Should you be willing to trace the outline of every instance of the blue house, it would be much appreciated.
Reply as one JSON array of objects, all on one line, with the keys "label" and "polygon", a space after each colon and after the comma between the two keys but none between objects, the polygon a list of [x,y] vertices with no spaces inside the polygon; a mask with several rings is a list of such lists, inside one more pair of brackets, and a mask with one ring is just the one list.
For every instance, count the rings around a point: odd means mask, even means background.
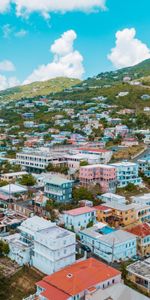
[{"label": "blue house", "polygon": [[50,179],[46,179],[45,181],[45,185],[44,189],[45,195],[49,198],[54,200],[57,202],[63,202],[61,203],[70,202],[72,199],[72,195],[73,181],[67,179],[59,176],[54,176]]},{"label": "blue house", "polygon": [[123,162],[110,164],[116,168],[117,178],[117,186],[120,188],[122,188],[126,186],[130,183],[134,184],[135,185],[140,185],[142,181],[138,174],[139,170],[139,167],[137,163],[134,163],[125,161]]},{"label": "blue house", "polygon": [[99,223],[94,226],[81,231],[79,233],[81,240],[82,243],[90,248],[92,252],[101,258],[110,263],[110,262],[119,261],[123,261],[128,259],[131,258],[136,255],[137,249],[137,243],[136,236],[128,232],[121,230],[115,230],[110,227],[105,225],[101,228],[97,227]]}]

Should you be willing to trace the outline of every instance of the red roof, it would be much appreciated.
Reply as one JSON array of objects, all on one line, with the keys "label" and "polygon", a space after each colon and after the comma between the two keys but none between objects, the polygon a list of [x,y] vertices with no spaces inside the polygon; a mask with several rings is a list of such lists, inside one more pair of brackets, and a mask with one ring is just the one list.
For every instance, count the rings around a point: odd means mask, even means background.
[{"label": "red roof", "polygon": [[[63,269],[51,275],[44,278],[44,282],[48,283],[50,287],[50,291],[49,296],[51,292],[51,286],[55,287],[60,291],[71,296],[74,296],[100,283],[115,277],[122,274],[122,273],[108,265],[97,260],[93,258],[89,258],[89,259],[83,261],[77,262],[70,266],[66,267]],[[59,300],[61,300],[64,298],[59,298]],[[51,300],[51,298],[47,298],[49,299]],[[57,300],[57,298],[54,299]]]},{"label": "red roof", "polygon": [[110,151],[105,149],[89,148],[79,148],[79,150],[81,150],[91,152],[104,153]]},{"label": "red roof", "polygon": [[100,205],[93,207],[97,210],[105,211],[108,210],[112,210],[110,207],[101,205]]},{"label": "red roof", "polygon": [[64,211],[64,213],[74,216],[82,215],[83,214],[96,211],[96,209],[91,207],[85,206],[83,207],[81,207],[74,209],[66,211]]},{"label": "red roof", "polygon": [[71,296],[67,294],[62,291],[51,285],[50,285],[43,280],[42,280],[38,282],[37,281],[36,285],[44,289],[44,290],[40,295],[44,297],[49,300],[66,300]]},{"label": "red roof", "polygon": [[150,235],[150,225],[147,223],[143,223],[145,224],[140,224],[128,230],[127,231],[140,237],[143,238],[146,236]]}]

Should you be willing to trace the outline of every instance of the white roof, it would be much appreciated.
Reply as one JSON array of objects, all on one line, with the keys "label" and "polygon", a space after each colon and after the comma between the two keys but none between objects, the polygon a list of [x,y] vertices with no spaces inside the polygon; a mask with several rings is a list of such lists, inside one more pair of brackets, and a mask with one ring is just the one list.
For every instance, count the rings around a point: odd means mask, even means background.
[{"label": "white roof", "polygon": [[92,164],[94,165],[90,165],[81,167],[82,168],[88,168],[86,169],[91,168],[106,168],[109,169],[107,168],[112,169],[114,168],[113,165],[99,164]]},{"label": "white roof", "polygon": [[92,300],[104,300],[108,299],[123,300],[148,300],[149,298],[145,296],[131,288],[122,283],[118,283],[116,284],[111,286],[106,289],[102,290],[102,289],[97,290],[90,298]]},{"label": "white roof", "polygon": [[110,233],[99,237],[99,239],[109,245],[113,245],[114,243],[114,245],[123,243],[127,241],[135,238],[136,240],[136,236],[134,234],[121,230],[117,230],[115,231]]},{"label": "white roof", "polygon": [[46,220],[43,218],[36,216],[32,216],[34,217],[29,218],[23,222],[19,228],[21,231],[25,231],[27,232],[28,230],[28,233],[35,232],[51,227],[55,225],[55,223],[53,223],[50,221]]},{"label": "white roof", "polygon": [[0,188],[0,192],[8,194],[17,194],[25,192],[27,192],[27,189],[24,187],[20,185],[16,184],[9,184]]},{"label": "white roof", "polygon": [[123,196],[111,193],[104,193],[106,194],[102,194],[101,197],[111,198],[114,199],[114,198],[117,199],[125,199],[125,197]]},{"label": "white roof", "polygon": [[128,167],[133,166],[137,166],[137,164],[132,162],[122,161],[124,162],[120,162],[111,164],[113,166],[117,167],[121,166]]}]

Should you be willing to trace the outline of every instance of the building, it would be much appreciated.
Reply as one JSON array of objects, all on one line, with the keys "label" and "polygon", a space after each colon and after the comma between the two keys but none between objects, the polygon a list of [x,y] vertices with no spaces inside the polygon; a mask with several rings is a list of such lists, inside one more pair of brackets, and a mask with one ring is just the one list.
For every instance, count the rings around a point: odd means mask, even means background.
[{"label": "building", "polygon": [[98,222],[108,223],[109,218],[113,217],[112,216],[112,209],[104,205],[101,205],[93,207],[96,209],[96,217]]},{"label": "building", "polygon": [[93,184],[99,184],[103,192],[115,192],[116,186],[116,171],[115,167],[107,165],[95,164],[97,165],[91,165],[85,166],[80,168],[79,177],[81,185],[86,186]]},{"label": "building", "polygon": [[53,177],[49,179],[45,179],[45,184],[44,189],[45,195],[49,198],[54,200],[57,202],[63,203],[70,202],[72,199],[72,195],[73,181],[56,175],[55,175]]},{"label": "building", "polygon": [[50,164],[58,164],[62,162],[60,161],[64,161],[63,154],[61,153],[46,151],[45,147],[43,150],[34,150],[28,149],[16,154],[16,163],[20,165],[30,172],[37,172],[39,173],[46,169],[46,167]]},{"label": "building", "polygon": [[54,299],[65,300],[84,299],[89,290],[95,290],[104,289],[109,286],[114,285],[121,282],[121,273],[117,270],[93,258],[88,259],[83,261],[77,262],[70,266],[63,269],[62,270],[44,278],[39,282],[36,283],[37,291],[33,298],[34,300],[38,295],[40,299],[49,300]]},{"label": "building", "polygon": [[150,177],[150,156],[146,157],[148,158],[143,158],[138,160],[139,168],[139,169],[146,177]]},{"label": "building", "polygon": [[139,170],[138,164],[125,161],[127,162],[114,163],[110,165],[116,168],[117,180],[117,187],[122,188],[126,186],[130,183],[134,184],[135,185],[139,185],[143,182],[142,181],[138,174]]},{"label": "building", "polygon": [[144,223],[133,227],[130,229],[128,229],[128,233],[129,232],[136,235],[137,237],[137,251],[140,255],[144,256],[148,254],[149,256],[150,254],[150,225],[148,223]]},{"label": "building", "polygon": [[80,231],[80,235],[81,241],[83,244],[88,246],[94,254],[98,256],[108,262],[121,261],[127,260],[127,259],[131,258],[136,255],[137,252],[136,247],[136,236],[130,233],[126,232],[122,230],[116,230],[112,229],[112,228],[100,223],[100,226],[99,224],[87,229]]},{"label": "building", "polygon": [[132,282],[140,289],[145,292],[150,296],[150,259],[147,259],[143,261],[138,261],[132,264],[131,264],[127,267],[128,275],[128,279]]},{"label": "building", "polygon": [[100,161],[98,162],[102,164],[106,164],[111,160],[112,154],[113,154],[111,150],[109,150],[97,148],[85,147],[87,148],[80,148],[78,149],[79,153],[92,155],[96,156],[94,155],[98,156]]},{"label": "building", "polygon": [[126,202],[126,198],[123,196],[118,195],[113,193],[106,193],[102,195],[101,194],[100,199],[104,202],[113,201],[119,204],[125,204]]},{"label": "building", "polygon": [[7,173],[1,174],[1,179],[5,181],[5,180],[10,182],[13,181],[17,181],[15,180],[19,179],[24,175],[29,174],[26,172],[15,172],[11,173]]},{"label": "building", "polygon": [[46,220],[37,216],[33,216],[35,217],[29,218],[23,222],[19,228],[21,234],[9,236],[4,239],[8,241],[10,249],[9,257],[17,262],[21,266],[27,263],[36,268],[42,272],[46,274],[51,274],[68,265],[74,263],[75,259],[75,233],[71,232],[57,226],[56,224]]},{"label": "building", "polygon": [[86,300],[127,300],[125,299],[132,300],[148,300],[149,298],[136,291],[133,289],[122,283],[118,283],[103,290],[97,290],[89,291],[86,296],[85,299]]},{"label": "building", "polygon": [[122,146],[129,147],[135,146],[139,145],[139,143],[137,139],[133,137],[126,137],[126,139],[125,137],[121,143]]},{"label": "building", "polygon": [[109,201],[105,203],[105,207],[106,206],[112,210],[112,214],[111,216],[107,216],[107,223],[112,226],[116,227],[123,226],[127,226],[135,222],[138,218],[138,214],[135,209],[135,205],[133,204],[120,204],[115,201]]},{"label": "building", "polygon": [[66,211],[65,210],[63,216],[65,227],[69,229],[73,229],[76,231],[78,231],[85,228],[91,223],[95,223],[96,221],[96,209],[92,207],[84,206],[86,207],[82,207]]}]

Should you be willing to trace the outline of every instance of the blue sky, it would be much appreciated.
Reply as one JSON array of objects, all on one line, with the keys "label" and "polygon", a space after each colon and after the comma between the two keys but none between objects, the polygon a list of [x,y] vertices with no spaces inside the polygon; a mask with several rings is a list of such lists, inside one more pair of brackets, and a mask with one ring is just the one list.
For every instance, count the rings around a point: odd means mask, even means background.
[{"label": "blue sky", "polygon": [[[52,65],[49,70],[46,66],[53,61],[56,53],[50,51],[50,47],[54,44],[54,41],[60,38],[62,34],[70,30],[74,31],[76,35],[73,39],[71,52],[73,53],[72,58],[76,60],[74,51],[78,52],[77,64],[73,72],[76,76],[77,65],[81,69],[77,74],[83,78],[94,75],[106,70],[109,70],[128,65],[132,65],[146,58],[150,57],[150,20],[149,16],[150,8],[150,0],[106,0],[105,6],[108,8],[104,10],[97,6],[91,7],[95,12],[88,8],[86,12],[80,8],[78,12],[74,9],[64,13],[59,9],[56,13],[50,10],[50,18],[44,15],[42,10],[37,12],[35,8],[30,14],[29,10],[25,16],[21,13],[16,13],[16,7],[14,3],[9,6],[2,9],[1,4],[1,0],[0,3],[0,38],[1,44],[0,59],[0,63],[6,61],[12,62],[13,66],[10,70],[4,68],[0,68],[0,81],[5,79],[5,84],[1,83],[2,87],[13,84],[8,82],[8,78],[17,78],[20,83],[24,82],[28,77],[30,81],[34,81],[35,75],[31,76],[34,70],[38,70],[37,79],[44,80],[41,74],[39,74],[42,70],[37,68],[41,65],[44,65],[43,71],[52,78]],[[137,32],[124,31],[124,35],[118,37],[120,48],[111,53],[111,49],[115,47],[116,38],[115,36],[118,31],[122,32],[126,29],[131,30],[131,28]],[[128,37],[131,32],[130,43],[137,38],[139,43],[129,45],[129,51],[127,46]],[[70,52],[61,53],[61,57],[70,54]],[[56,68],[60,60],[60,53],[58,54]],[[95,3],[105,2],[105,0],[95,0]],[[126,49],[128,57],[124,56],[123,50]],[[62,1],[70,3],[70,0],[60,0]],[[85,3],[91,0],[81,0]],[[137,47],[137,53],[132,50]],[[65,74],[69,74],[67,69],[65,69]],[[54,75],[60,74],[55,70]],[[108,53],[112,56],[108,60]],[[121,46],[122,41],[127,43]],[[51,0],[44,0],[46,2],[51,2]],[[10,2],[15,2],[15,0],[10,0]]]}]

